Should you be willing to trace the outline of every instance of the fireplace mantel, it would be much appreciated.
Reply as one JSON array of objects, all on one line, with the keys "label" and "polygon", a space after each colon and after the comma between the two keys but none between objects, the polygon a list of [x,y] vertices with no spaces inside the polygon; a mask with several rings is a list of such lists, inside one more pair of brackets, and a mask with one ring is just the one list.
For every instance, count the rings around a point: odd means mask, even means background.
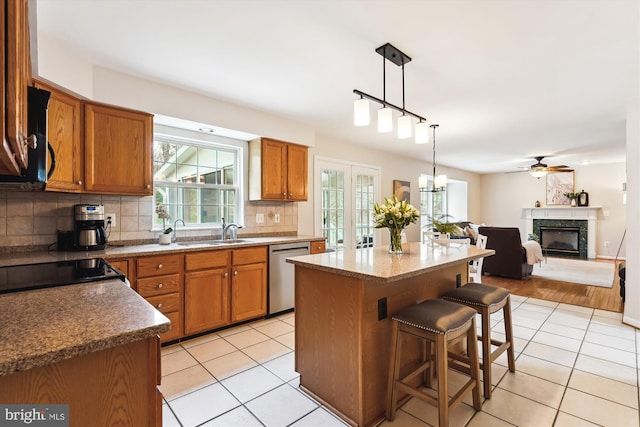
[{"label": "fireplace mantel", "polygon": [[523,208],[523,217],[526,221],[525,231],[526,235],[533,233],[533,219],[552,219],[575,220],[584,220],[588,221],[588,231],[587,244],[588,248],[587,257],[590,259],[596,259],[596,243],[597,221],[601,207],[552,207],[530,208]]}]

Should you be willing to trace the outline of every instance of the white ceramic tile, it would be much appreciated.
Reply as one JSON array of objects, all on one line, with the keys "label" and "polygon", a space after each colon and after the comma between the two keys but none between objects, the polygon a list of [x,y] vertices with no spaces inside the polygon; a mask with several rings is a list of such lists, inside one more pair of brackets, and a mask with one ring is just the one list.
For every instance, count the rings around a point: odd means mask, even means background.
[{"label": "white ceramic tile", "polygon": [[220,381],[237,399],[244,403],[283,384],[282,380],[262,366],[257,366]]},{"label": "white ceramic tile", "polygon": [[582,340],[586,333],[585,329],[573,328],[574,327],[565,326],[548,322],[545,322],[540,329],[540,331],[546,332],[574,339]]},{"label": "white ceramic tile", "polygon": [[563,412],[559,412],[555,422],[554,427],[598,427],[598,425],[585,420]]},{"label": "white ceramic tile", "polygon": [[598,344],[616,349],[635,353],[636,349],[634,348],[636,347],[635,340],[631,340],[620,338],[616,336],[608,335],[591,331],[588,331],[584,339],[587,342]]},{"label": "white ceramic tile", "polygon": [[592,322],[589,326],[589,331],[610,335],[625,339],[631,340],[635,340],[635,330],[629,326],[623,325],[613,325],[600,323],[596,322]]},{"label": "white ceramic tile", "polygon": [[275,358],[291,352],[291,349],[280,343],[271,339],[266,341],[246,347],[242,351],[250,357],[260,363],[264,363]]},{"label": "white ceramic tile", "polygon": [[636,386],[638,381],[638,374],[636,369],[601,359],[580,354],[576,360],[575,369],[577,369],[617,381],[623,382],[631,385]]},{"label": "white ceramic tile", "polygon": [[295,389],[287,384],[283,385],[247,403],[246,406],[256,417],[268,427],[285,427],[308,414],[317,408],[317,404]]},{"label": "white ceramic tile", "polygon": [[163,404],[162,409],[162,414],[163,420],[162,427],[181,427],[181,424],[180,424],[168,405],[167,404]]},{"label": "white ceramic tile", "polygon": [[582,313],[559,310],[556,310],[550,315],[548,321],[549,323],[558,324],[563,326],[577,328],[586,330],[588,328],[590,320],[590,316]]},{"label": "white ceramic tile", "polygon": [[216,379],[200,365],[196,365],[185,369],[162,377],[160,389],[167,402],[216,382]]},{"label": "white ceramic tile", "polygon": [[606,317],[619,320],[620,321],[622,321],[622,317],[623,317],[622,313],[598,309],[594,309],[594,316],[597,317]]},{"label": "white ceramic tile", "polygon": [[394,421],[385,420],[381,423],[376,427],[431,427],[430,425],[416,418],[403,410],[399,410],[396,414]]},{"label": "white ceramic tile", "polygon": [[222,414],[240,405],[237,399],[221,386],[219,382],[199,390],[176,399],[169,403],[169,404],[179,420],[184,427],[197,426]]},{"label": "white ceramic tile", "polygon": [[512,324],[536,330],[540,328],[544,322],[544,319],[536,319],[526,315],[518,315],[514,312],[512,319]]},{"label": "white ceramic tile", "polygon": [[533,298],[529,297],[524,303],[538,305],[546,307],[555,308],[559,305],[559,303],[551,301]]},{"label": "white ceramic tile", "polygon": [[483,411],[500,419],[521,427],[551,427],[555,418],[556,410],[523,397],[499,388],[496,388],[492,394],[492,398],[484,402],[483,407]]},{"label": "white ceramic tile", "polygon": [[238,326],[220,331],[218,331],[218,335],[221,337],[225,337],[239,333],[245,331],[252,329],[249,325],[240,325],[242,326]]},{"label": "white ceramic tile", "polygon": [[239,373],[254,367],[258,365],[258,363],[239,350],[236,351],[203,363],[204,367],[219,380],[222,380]]},{"label": "white ceramic tile", "polygon": [[471,420],[465,427],[512,427],[513,425],[484,412],[477,412]]},{"label": "white ceramic tile", "polygon": [[562,349],[577,353],[580,349],[582,341],[549,333],[547,332],[538,331],[531,340],[535,342]]},{"label": "white ceramic tile", "polygon": [[266,335],[273,338],[289,333],[293,332],[294,328],[293,326],[287,323],[277,320],[276,321],[258,326],[253,326],[257,330]]},{"label": "white ceramic tile", "polygon": [[636,354],[629,352],[587,342],[584,342],[580,350],[580,354],[582,354],[596,358],[600,358],[610,362],[612,362],[627,366],[632,368],[636,368]]},{"label": "white ceramic tile", "polygon": [[275,340],[286,346],[291,349],[295,349],[295,334],[296,333],[292,332],[275,338]]},{"label": "white ceramic tile", "polygon": [[316,409],[291,425],[291,427],[343,427],[348,425],[337,417],[322,407]]},{"label": "white ceramic tile", "polygon": [[541,305],[533,303],[530,300],[518,306],[517,311],[523,310],[528,311],[537,312],[548,316],[550,314],[554,311],[556,305],[552,306]]},{"label": "white ceramic tile", "polygon": [[197,360],[202,363],[215,358],[237,351],[237,348],[224,339],[216,339],[204,343],[187,348],[187,351]]},{"label": "white ceramic tile", "polygon": [[176,352],[184,349],[183,348],[180,344],[174,344],[169,346],[163,347],[161,349],[161,355],[165,355]]},{"label": "white ceramic tile", "polygon": [[521,372],[512,373],[508,372],[498,384],[498,388],[504,389],[537,402],[554,408],[558,408],[562,398],[565,388],[564,386]]},{"label": "white ceramic tile", "polygon": [[523,354],[525,354],[569,367],[573,366],[577,356],[577,353],[538,343],[530,342],[523,351]]},{"label": "white ceramic tile", "polygon": [[638,409],[638,387],[582,371],[576,369],[572,373],[571,378],[568,384],[569,387],[586,393],[610,400],[623,405]]},{"label": "white ceramic tile", "polygon": [[240,349],[262,342],[269,340],[269,337],[263,334],[256,330],[249,328],[247,330],[223,337],[226,340],[236,347]]},{"label": "white ceramic tile", "polygon": [[638,411],[636,410],[592,395],[568,388],[563,399],[560,410],[564,412],[600,425],[637,427],[639,425],[638,420]]},{"label": "white ceramic tile", "polygon": [[208,427],[263,427],[262,423],[243,406],[240,406],[202,425]]},{"label": "white ceramic tile", "polygon": [[161,366],[162,376],[167,375],[195,365],[198,363],[186,350],[182,349],[171,353],[161,355]]},{"label": "white ceramic tile", "polygon": [[213,333],[205,335],[199,337],[193,338],[186,341],[181,342],[182,346],[187,349],[191,347],[199,345],[213,340],[220,339],[220,336],[216,333]]},{"label": "white ceramic tile", "polygon": [[589,317],[594,314],[594,309],[588,307],[584,307],[580,306],[567,304],[563,303],[559,303],[557,308],[558,310],[565,311],[569,311],[581,313],[589,316]]},{"label": "white ceramic tile", "polygon": [[[526,340],[530,340],[536,332],[536,329],[529,328],[518,325],[512,324],[512,328],[513,336]],[[492,335],[499,334],[504,337],[505,330],[504,321],[500,321],[492,330]]]},{"label": "white ceramic tile", "polygon": [[267,362],[263,363],[263,366],[276,375],[284,381],[290,381],[294,379],[300,375],[294,370],[295,362],[294,352],[289,353],[271,360]]},{"label": "white ceramic tile", "polygon": [[545,360],[534,357],[525,354],[521,354],[516,361],[516,368],[517,372],[523,372],[561,385],[566,386],[569,380],[572,371],[570,367],[565,366]]},{"label": "white ceramic tile", "polygon": [[[402,411],[406,412],[426,423],[437,427],[439,424],[438,411],[437,407],[422,400],[414,397],[402,407]],[[449,423],[451,427],[462,427],[466,425],[476,411],[470,406],[464,403],[463,402],[450,410],[449,417]]]}]

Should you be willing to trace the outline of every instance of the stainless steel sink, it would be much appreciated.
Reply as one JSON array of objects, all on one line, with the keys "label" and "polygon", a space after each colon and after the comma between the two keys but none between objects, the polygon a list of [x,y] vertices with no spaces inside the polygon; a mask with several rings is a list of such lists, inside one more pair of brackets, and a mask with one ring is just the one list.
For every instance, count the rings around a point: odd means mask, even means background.
[{"label": "stainless steel sink", "polygon": [[218,240],[195,241],[182,242],[178,242],[177,245],[186,247],[190,246],[199,245],[214,245],[212,246],[218,245],[235,244],[248,242],[251,240],[245,239],[227,239],[223,240],[217,239]]}]

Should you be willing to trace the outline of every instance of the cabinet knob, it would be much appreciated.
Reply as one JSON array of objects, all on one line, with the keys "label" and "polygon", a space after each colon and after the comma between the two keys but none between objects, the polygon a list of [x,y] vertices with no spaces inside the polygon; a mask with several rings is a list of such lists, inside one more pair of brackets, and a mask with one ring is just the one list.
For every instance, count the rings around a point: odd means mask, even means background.
[{"label": "cabinet knob", "polygon": [[237,270],[235,271],[234,272],[234,276],[237,276],[238,272]]},{"label": "cabinet knob", "polygon": [[163,268],[163,264],[159,264],[157,267],[157,269],[162,269]]},{"label": "cabinet knob", "polygon": [[282,195],[285,196],[286,196],[286,192],[283,192]]},{"label": "cabinet knob", "polygon": [[223,276],[223,277],[227,278],[225,277],[228,277],[228,273],[226,271]]},{"label": "cabinet knob", "polygon": [[162,308],[163,304],[162,303],[158,303],[157,306],[157,308]]},{"label": "cabinet knob", "polygon": [[160,282],[157,286],[158,289],[162,289],[163,288],[163,284],[161,283]]},{"label": "cabinet knob", "polygon": [[82,185],[83,183],[80,179],[78,182],[77,180],[77,185]]},{"label": "cabinet knob", "polygon": [[146,189],[150,189],[151,187],[150,183],[149,185],[148,183],[145,187]]},{"label": "cabinet knob", "polygon": [[289,193],[290,198],[292,196],[294,195],[291,193]]}]

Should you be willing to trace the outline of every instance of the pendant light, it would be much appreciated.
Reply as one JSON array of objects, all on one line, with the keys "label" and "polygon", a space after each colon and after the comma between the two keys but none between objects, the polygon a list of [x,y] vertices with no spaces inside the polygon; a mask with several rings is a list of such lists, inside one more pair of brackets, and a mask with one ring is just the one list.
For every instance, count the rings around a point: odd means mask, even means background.
[{"label": "pendant light", "polygon": [[433,169],[433,187],[432,192],[440,192],[446,190],[447,180],[447,175],[436,175],[436,146],[435,129],[440,126],[437,124],[433,124],[429,126],[433,129],[433,163],[432,161]]},{"label": "pendant light", "polygon": [[429,137],[428,139],[428,134],[429,126],[426,122],[422,121],[421,121],[415,125],[415,143],[418,144],[424,144],[428,143]]},{"label": "pendant light", "polygon": [[370,123],[370,117],[369,100],[367,99],[361,98],[354,101],[354,126],[368,126]]}]

